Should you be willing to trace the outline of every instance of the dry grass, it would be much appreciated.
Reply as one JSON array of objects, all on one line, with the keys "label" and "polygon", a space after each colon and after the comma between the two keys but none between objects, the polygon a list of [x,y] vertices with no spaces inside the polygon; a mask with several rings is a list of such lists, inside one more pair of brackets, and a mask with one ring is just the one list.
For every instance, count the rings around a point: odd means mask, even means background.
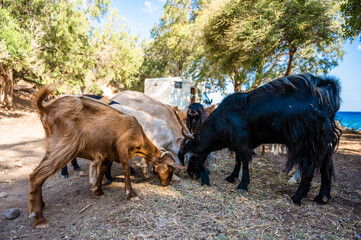
[{"label": "dry grass", "polygon": [[[211,175],[212,181],[212,187],[200,187],[199,181],[190,179],[185,175],[181,183],[175,183],[167,187],[160,187],[156,178],[146,182],[137,183],[133,185],[142,200],[134,202],[125,200],[123,193],[123,182],[116,182],[106,188],[106,198],[99,200],[85,215],[78,219],[71,229],[64,234],[72,238],[91,239],[251,239],[276,239],[280,238],[289,239],[350,239],[360,234],[360,215],[354,212],[351,206],[341,206],[332,201],[329,205],[322,206],[316,205],[312,200],[317,194],[320,183],[314,183],[309,195],[311,199],[305,199],[301,207],[294,205],[289,198],[296,191],[296,186],[286,184],[288,178],[275,163],[265,158],[255,159],[251,176],[250,192],[242,195],[235,190],[237,185],[228,183],[223,180],[233,168],[234,160],[228,159],[226,154],[218,153],[219,171]],[[335,198],[347,197],[345,192],[337,192],[332,192]]]}]

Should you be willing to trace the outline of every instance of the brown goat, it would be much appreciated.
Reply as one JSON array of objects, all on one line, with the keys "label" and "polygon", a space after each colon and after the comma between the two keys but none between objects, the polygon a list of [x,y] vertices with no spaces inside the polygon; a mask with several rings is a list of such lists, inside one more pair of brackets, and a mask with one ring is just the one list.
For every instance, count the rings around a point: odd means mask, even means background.
[{"label": "brown goat", "polygon": [[88,98],[84,97],[67,96],[59,98],[44,106],[42,101],[56,89],[50,85],[39,91],[36,98],[36,105],[38,109],[41,120],[45,130],[45,144],[46,152],[42,160],[29,177],[30,187],[29,207],[30,217],[35,217],[35,226],[38,228],[45,228],[49,226],[48,222],[42,213],[45,204],[42,198],[42,186],[46,179],[53,175],[68,163],[75,157],[80,157],[97,161],[99,175],[92,187],[93,193],[97,198],[104,194],[101,188],[101,184],[103,176],[106,170],[108,161],[112,160],[122,164],[125,177],[125,192],[128,199],[136,197],[137,195],[132,188],[130,180],[130,159],[137,155],[151,161],[156,167],[162,186],[165,186],[169,184],[175,168],[184,169],[184,167],[177,165],[168,154],[164,154],[153,145],[144,133],[142,128],[136,119],[106,105]]}]

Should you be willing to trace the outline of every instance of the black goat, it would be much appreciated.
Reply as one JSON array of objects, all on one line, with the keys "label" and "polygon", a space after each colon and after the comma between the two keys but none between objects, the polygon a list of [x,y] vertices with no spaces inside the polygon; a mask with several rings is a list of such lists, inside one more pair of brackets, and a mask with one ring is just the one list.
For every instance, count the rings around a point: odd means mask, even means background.
[{"label": "black goat", "polygon": [[248,164],[251,160],[253,154],[252,150],[261,144],[274,143],[285,144],[289,152],[286,167],[289,172],[296,163],[301,170],[302,176],[300,184],[296,193],[292,198],[294,203],[301,204],[301,199],[308,194],[315,169],[321,170],[321,186],[319,194],[314,200],[318,203],[327,203],[330,198],[331,180],[333,169],[332,157],[341,135],[341,131],[334,122],[334,117],[340,106],[340,87],[338,81],[329,77],[323,79],[309,74],[300,74],[277,79],[254,90],[246,93],[235,93],[226,97],[195,134],[193,140],[188,140],[183,144],[179,156],[182,160],[186,156],[188,166],[187,171],[190,176],[201,177],[202,184],[209,184],[209,176],[203,164],[208,154],[213,151],[224,148],[228,148],[236,153],[236,165],[234,170],[227,180],[232,180],[237,177],[242,162],[243,168],[243,174],[241,182],[236,189],[248,190],[247,186],[250,182]]},{"label": "black goat", "polygon": [[202,105],[203,104],[197,103],[191,103],[188,108],[187,113],[186,121],[186,125],[190,132],[190,133],[194,133],[201,125],[207,118],[208,116],[205,110]]}]

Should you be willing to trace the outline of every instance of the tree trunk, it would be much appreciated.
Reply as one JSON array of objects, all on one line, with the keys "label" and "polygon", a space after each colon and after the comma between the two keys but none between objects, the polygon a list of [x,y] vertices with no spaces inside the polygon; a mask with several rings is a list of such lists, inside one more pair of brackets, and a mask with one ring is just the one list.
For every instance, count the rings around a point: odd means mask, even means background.
[{"label": "tree trunk", "polygon": [[290,47],[289,54],[289,60],[287,69],[284,76],[287,76],[291,74],[292,66],[292,64],[295,52],[296,52],[296,47],[292,47],[291,49]]},{"label": "tree trunk", "polygon": [[3,107],[8,108],[8,109],[13,107],[13,70],[11,69],[7,69],[5,65],[2,63],[0,63],[0,105]]},{"label": "tree trunk", "polygon": [[[240,92],[242,91],[241,86],[242,88],[241,73],[239,73],[238,68],[235,64],[234,66],[233,64],[232,69],[234,75],[233,79],[234,89],[235,92]],[[242,72],[243,74],[243,71]]]},{"label": "tree trunk", "polygon": [[234,91],[237,92],[241,92],[242,91],[241,86],[242,88],[242,85],[239,81],[235,80],[234,83]]}]

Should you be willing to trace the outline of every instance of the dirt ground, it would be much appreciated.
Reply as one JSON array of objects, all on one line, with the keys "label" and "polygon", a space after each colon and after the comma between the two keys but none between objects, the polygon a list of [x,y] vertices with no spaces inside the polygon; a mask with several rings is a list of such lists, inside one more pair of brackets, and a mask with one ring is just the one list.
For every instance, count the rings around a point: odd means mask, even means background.
[{"label": "dirt ground", "polygon": [[[50,228],[41,230],[34,228],[32,219],[28,219],[28,196],[29,186],[28,177],[41,159],[43,154],[42,141],[44,134],[40,121],[28,102],[29,94],[18,95],[15,110],[10,111],[0,110],[0,193],[5,192],[7,196],[0,199],[0,239],[360,239],[361,233],[361,133],[344,131],[338,150],[334,156],[335,174],[332,190],[332,198],[328,205],[319,206],[311,200],[317,195],[320,186],[319,173],[315,177],[308,198],[304,199],[301,206],[292,205],[290,197],[295,193],[297,186],[288,184],[288,177],[283,171],[286,155],[274,156],[268,151],[263,157],[258,150],[251,171],[251,182],[248,193],[242,195],[236,191],[236,184],[227,183],[224,178],[230,174],[234,165],[234,158],[229,157],[227,151],[222,151],[217,154],[218,169],[211,174],[211,187],[200,187],[199,180],[192,180],[184,173],[181,182],[173,183],[167,187],[161,187],[156,176],[148,180],[144,179],[136,161],[132,163],[137,173],[132,179],[132,186],[140,197],[139,201],[127,201],[125,197],[123,176],[119,165],[115,164],[112,173],[116,177],[115,182],[104,188],[105,198],[97,199],[92,196],[88,179],[88,163],[85,159],[78,162],[82,169],[81,175],[69,167],[69,179],[61,179],[60,173],[47,180],[43,188],[43,197],[47,205],[44,214],[50,223]],[[13,220],[7,220],[4,213],[11,208],[19,208],[21,212],[20,216]],[[81,212],[87,206],[86,210]]]}]

